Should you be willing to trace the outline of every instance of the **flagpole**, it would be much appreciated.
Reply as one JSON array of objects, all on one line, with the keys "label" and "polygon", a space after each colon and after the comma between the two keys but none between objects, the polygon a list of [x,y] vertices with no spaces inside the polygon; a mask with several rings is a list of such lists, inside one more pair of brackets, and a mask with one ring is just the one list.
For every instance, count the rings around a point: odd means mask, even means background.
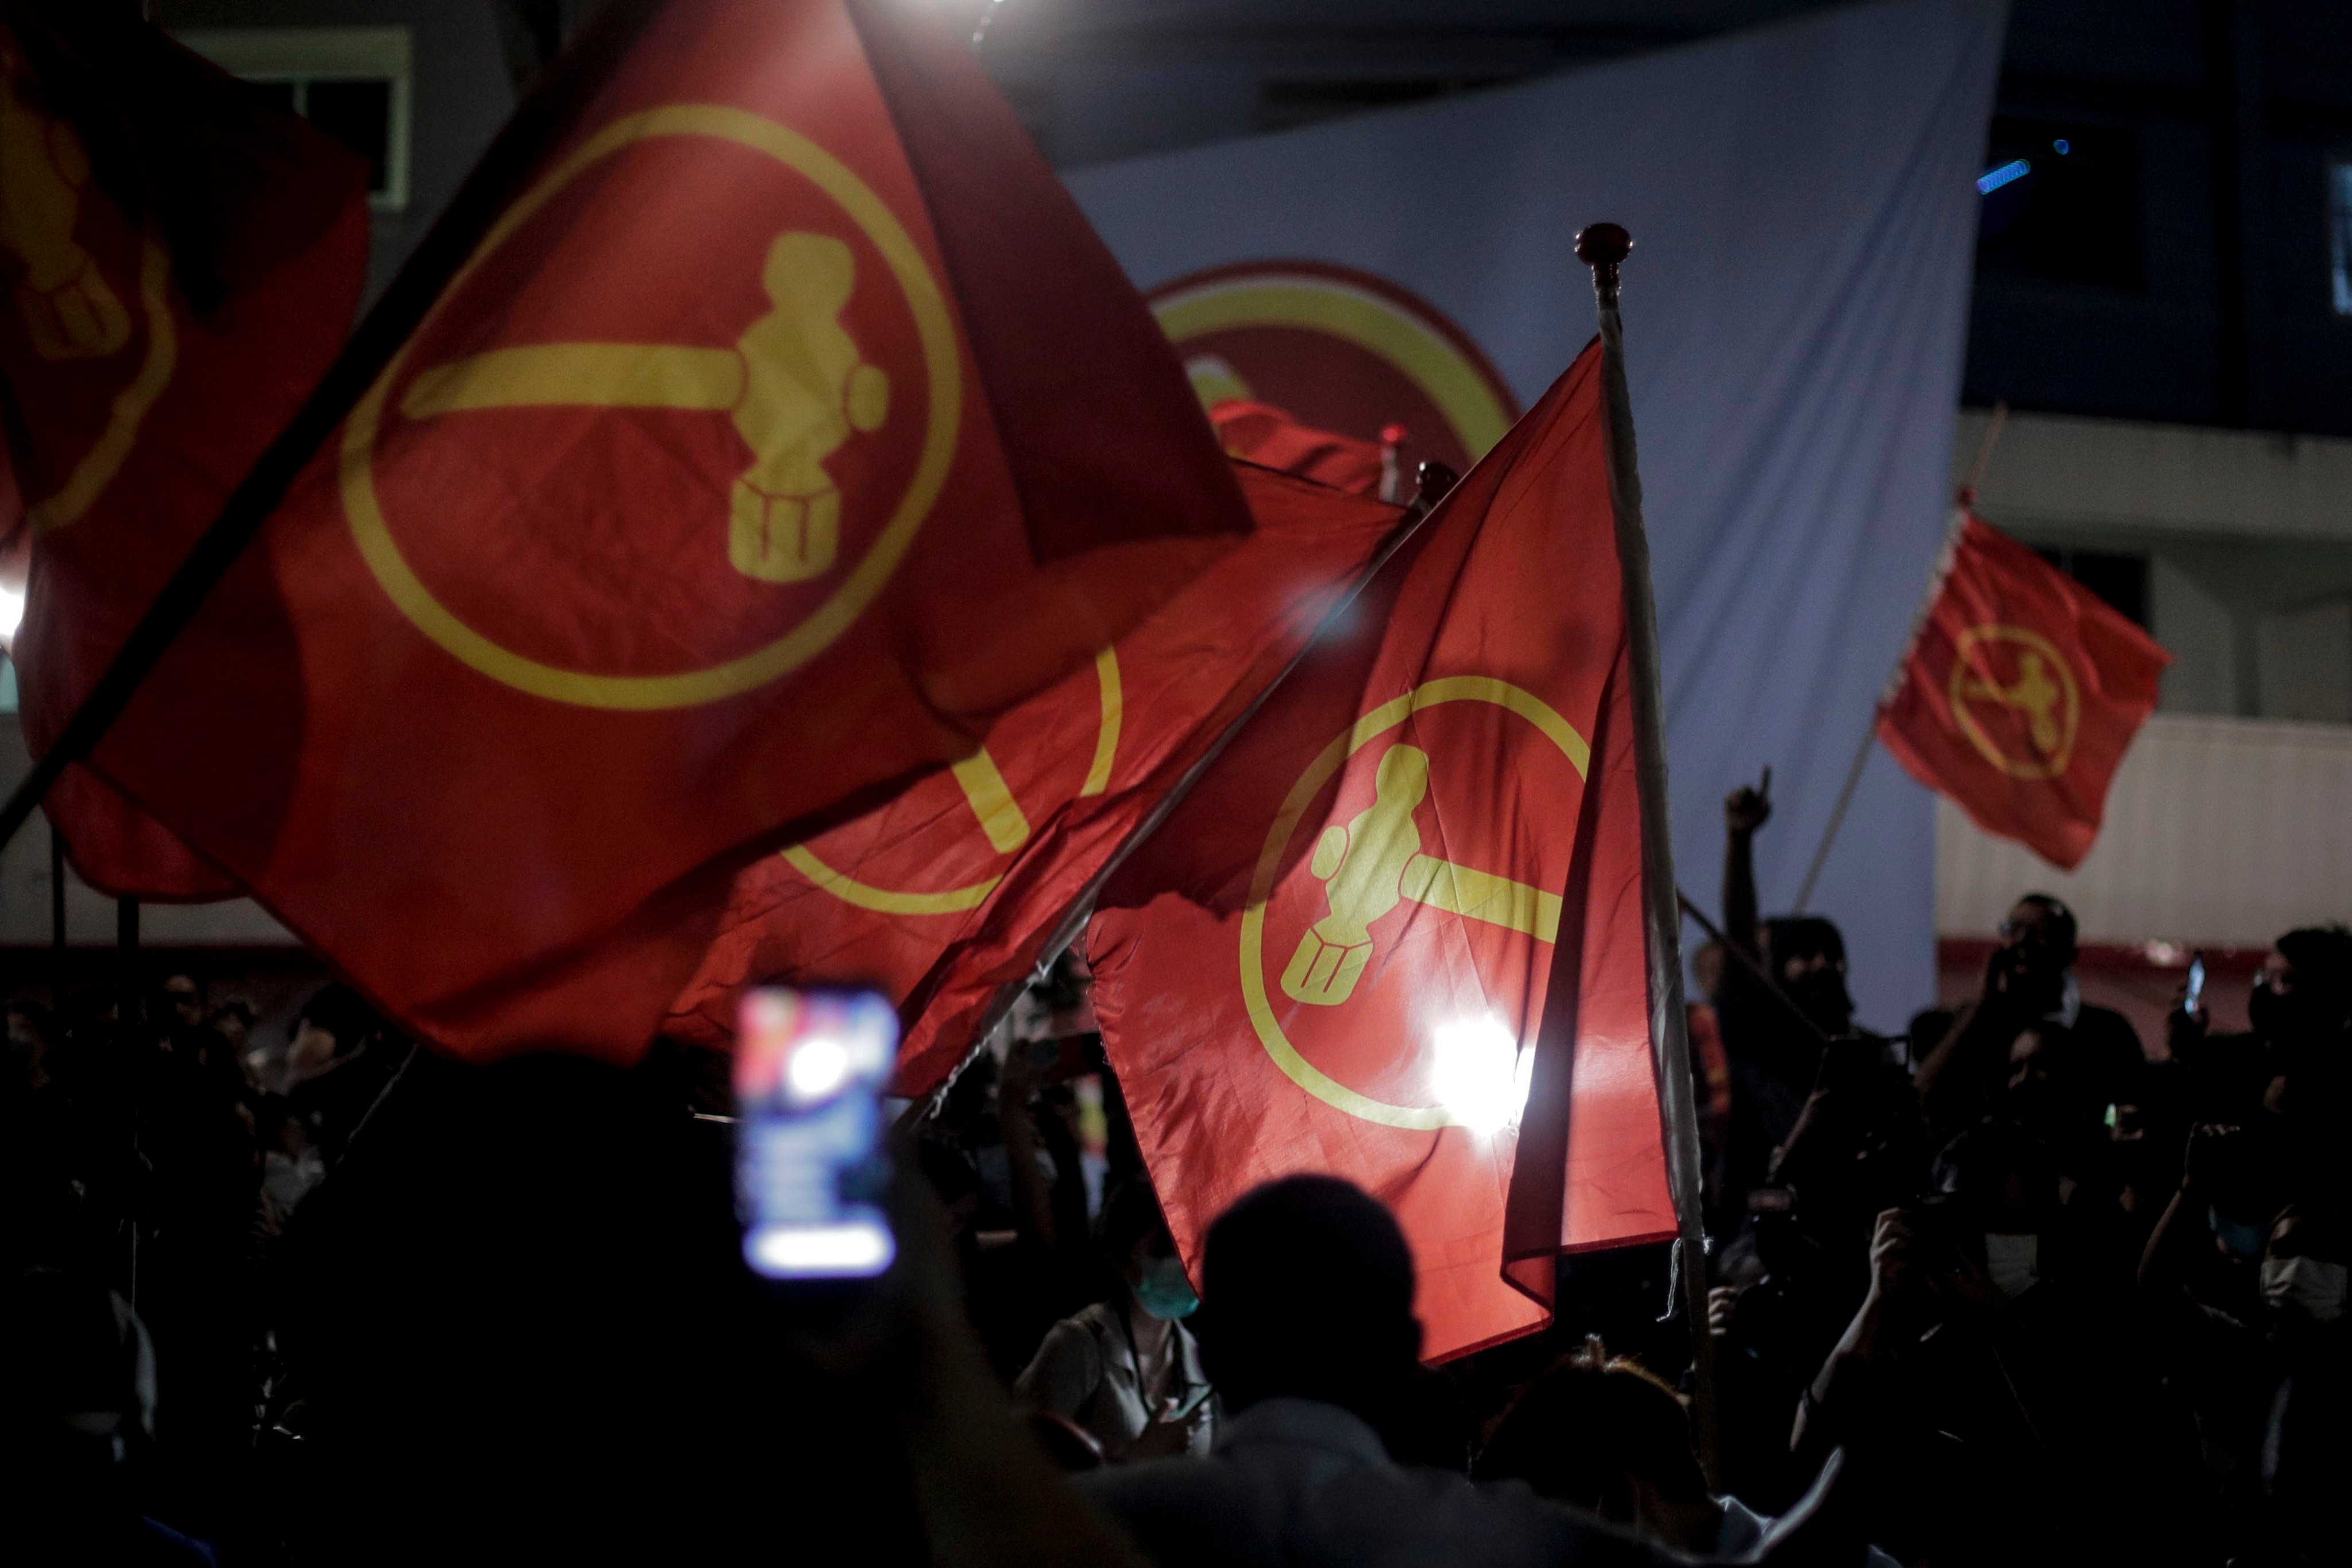
[{"label": "flagpole", "polygon": [[1610,493],[1621,572],[1631,675],[1636,772],[1639,790],[1651,1043],[1670,1191],[1676,1213],[1681,1283],[1692,1342],[1695,1423],[1701,1460],[1711,1486],[1719,1479],[1714,1358],[1707,1312],[1707,1268],[1701,1220],[1701,1169],[1683,982],[1677,887],[1672,860],[1658,633],[1628,386],[1624,371],[1619,267],[1632,248],[1632,236],[1620,226],[1604,223],[1587,226],[1575,237],[1575,254],[1592,269],[1601,339]]},{"label": "flagpole", "polygon": [[1908,637],[1863,733],[1836,802],[1797,896],[1792,913],[1804,913],[1846,814],[1875,741],[1879,720],[1898,684],[1901,671],[1909,659],[1920,628],[1949,568],[1960,527],[1975,500],[2008,415],[2008,405],[1997,401],[1965,485],[1958,490],[1955,511]]},{"label": "flagpole", "polygon": [[1801,916],[1805,911],[1832,847],[1839,832],[1874,746],[1879,717],[1883,710],[1883,703],[1874,705],[1869,722],[1864,728],[1832,812],[1795,900],[1791,913]]},{"label": "flagpole", "polygon": [[300,407],[253,465],[141,617],[47,748],[0,808],[0,848],[5,847],[64,773],[101,739],[284,498],[292,482],[424,318],[448,282],[611,78],[668,0],[613,0],[537,81]]}]

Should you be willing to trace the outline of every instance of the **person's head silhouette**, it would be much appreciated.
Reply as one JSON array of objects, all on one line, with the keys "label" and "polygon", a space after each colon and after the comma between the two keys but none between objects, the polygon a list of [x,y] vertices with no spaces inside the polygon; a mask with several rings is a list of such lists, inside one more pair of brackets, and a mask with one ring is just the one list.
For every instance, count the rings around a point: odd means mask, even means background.
[{"label": "person's head silhouette", "polygon": [[1259,1186],[1236,1202],[1210,1227],[1203,1263],[1203,1351],[1210,1374],[1232,1411],[1282,1394],[1337,1404],[1371,1420],[1416,1370],[1423,1330],[1412,1310],[1415,1279],[1412,1253],[1395,1219],[1381,1204],[1345,1180],[1301,1174]]}]

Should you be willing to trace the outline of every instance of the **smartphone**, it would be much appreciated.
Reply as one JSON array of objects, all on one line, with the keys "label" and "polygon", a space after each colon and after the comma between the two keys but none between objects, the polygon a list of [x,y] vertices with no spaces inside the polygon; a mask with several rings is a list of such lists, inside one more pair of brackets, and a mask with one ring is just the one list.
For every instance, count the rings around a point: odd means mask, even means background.
[{"label": "smartphone", "polygon": [[898,1034],[897,1014],[887,998],[875,991],[749,989],[740,1000],[734,1077],[737,1105],[736,1188],[745,1260],[756,1273],[775,1279],[863,1279],[881,1274],[895,1258],[896,1244],[884,1205],[890,1173],[879,1100],[895,1058]]},{"label": "smartphone", "polygon": [[2199,952],[2193,955],[2188,973],[2188,979],[2183,1010],[2193,1015],[2200,1006],[2206,976],[2206,967],[2202,952]]}]

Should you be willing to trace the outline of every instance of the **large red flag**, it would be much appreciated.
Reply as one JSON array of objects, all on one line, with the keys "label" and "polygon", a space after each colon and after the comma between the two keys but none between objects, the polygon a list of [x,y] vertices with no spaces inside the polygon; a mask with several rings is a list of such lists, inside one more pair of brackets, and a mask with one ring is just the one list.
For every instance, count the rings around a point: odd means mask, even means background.
[{"label": "large red flag", "polygon": [[1971,515],[1966,518],[1878,724],[1879,737],[1913,777],[1952,798],[1986,832],[2022,842],[2062,869],[2077,867],[2095,839],[2109,784],[2132,738],[2157,703],[2160,675],[2171,657],[2137,625],[2024,546]]},{"label": "large red flag", "polygon": [[[301,403],[344,340],[364,277],[368,234],[363,169],[352,156],[129,14],[93,8],[21,13],[25,32],[0,26],[1,244],[15,305],[0,311],[0,360],[7,434],[25,511],[5,526],[25,525],[33,541],[28,615],[14,644],[27,744],[42,752],[237,481]],[[86,768],[68,771],[45,803],[85,878],[108,890],[171,897],[222,897],[236,886]]]},{"label": "large red flag", "polygon": [[735,999],[744,984],[858,982],[884,986],[908,1015],[895,1089],[910,1095],[935,1088],[972,1046],[1001,989],[1033,972],[1045,942],[1128,838],[1239,714],[1279,675],[1398,523],[1398,510],[1263,468],[1240,468],[1258,532],[1085,670],[999,720],[982,751],[866,816],[755,863],[738,876],[718,940],[673,1007],[667,1031],[704,1045],[732,1039]]},{"label": "large red flag", "polygon": [[1294,1172],[1327,1172],[1356,1181],[1392,1206],[1414,1247],[1428,1355],[1450,1358],[1546,1321],[1553,1261],[1562,1249],[1674,1236],[1650,1045],[1628,647],[1607,482],[1597,347],[1590,349],[1384,567],[1350,611],[1349,632],[1311,652],[1153,837],[1109,880],[1089,933],[1095,1007],[1172,1229],[1192,1266],[1210,1221],[1250,1186]]},{"label": "large red flag", "polygon": [[866,811],[912,779],[974,752],[993,717],[1081,667],[1249,532],[1240,491],[1151,318],[993,89],[938,18],[834,0],[672,0],[593,97],[94,754],[95,763],[417,1031],[472,1058],[546,1047],[626,1059],[641,1052],[708,944],[734,871],[776,844]]}]

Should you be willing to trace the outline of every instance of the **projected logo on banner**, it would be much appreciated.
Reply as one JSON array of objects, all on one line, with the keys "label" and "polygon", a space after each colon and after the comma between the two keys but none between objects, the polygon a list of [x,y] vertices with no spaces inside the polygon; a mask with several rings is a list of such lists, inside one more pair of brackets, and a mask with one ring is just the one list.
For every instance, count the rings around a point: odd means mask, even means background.
[{"label": "projected logo on banner", "polygon": [[1204,408],[1233,398],[1273,405],[1311,426],[1373,442],[1385,425],[1399,424],[1408,432],[1400,452],[1408,475],[1421,460],[1436,460],[1464,471],[1507,432],[1521,410],[1505,381],[1469,336],[1436,309],[1392,282],[1356,268],[1307,261],[1263,261],[1219,267],[1180,278],[1150,293],[1148,303],[1181,356]]}]

